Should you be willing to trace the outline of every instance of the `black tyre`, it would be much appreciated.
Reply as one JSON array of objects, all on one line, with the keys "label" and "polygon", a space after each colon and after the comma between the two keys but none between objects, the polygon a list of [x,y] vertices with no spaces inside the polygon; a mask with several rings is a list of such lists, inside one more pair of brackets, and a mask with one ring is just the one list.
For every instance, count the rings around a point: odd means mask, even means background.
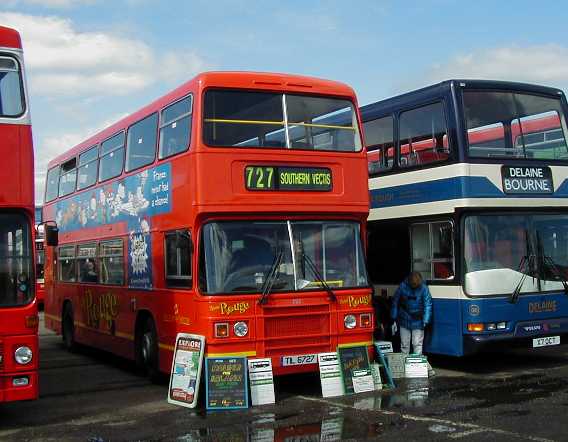
[{"label": "black tyre", "polygon": [[67,303],[65,306],[62,319],[62,338],[64,346],[68,351],[73,352],[77,349],[77,345],[75,339],[75,329],[73,315],[73,310],[71,304]]},{"label": "black tyre", "polygon": [[142,370],[150,379],[153,382],[159,382],[160,378],[159,365],[158,342],[156,328],[154,322],[151,318],[147,318],[139,331],[137,338],[137,347],[136,352],[138,365]]}]

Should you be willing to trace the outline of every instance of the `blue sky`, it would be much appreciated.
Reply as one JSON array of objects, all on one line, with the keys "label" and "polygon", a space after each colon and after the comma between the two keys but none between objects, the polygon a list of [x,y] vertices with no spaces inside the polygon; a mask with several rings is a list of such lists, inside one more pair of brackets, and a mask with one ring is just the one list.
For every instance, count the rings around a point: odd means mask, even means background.
[{"label": "blue sky", "polygon": [[0,7],[0,24],[19,29],[23,38],[30,90],[36,159],[36,200],[41,202],[46,164],[52,158],[107,125],[135,110],[203,70],[255,70],[297,73],[344,81],[355,88],[361,105],[450,77],[493,78],[541,83],[568,89],[568,3],[547,1],[500,2],[480,0],[473,2],[443,0],[419,1],[320,1],[168,0],[2,0]]}]

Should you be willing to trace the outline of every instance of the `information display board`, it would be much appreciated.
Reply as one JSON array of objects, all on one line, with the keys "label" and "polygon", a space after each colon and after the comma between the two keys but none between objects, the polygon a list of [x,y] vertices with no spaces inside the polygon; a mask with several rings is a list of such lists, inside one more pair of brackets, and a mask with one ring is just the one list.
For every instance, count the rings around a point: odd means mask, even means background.
[{"label": "information display board", "polygon": [[212,358],[208,357],[205,361],[206,377],[206,408],[214,410],[227,409],[248,408],[248,390],[247,361],[247,357],[226,357]]},{"label": "information display board", "polygon": [[197,402],[201,373],[205,343],[205,336],[179,333],[176,338],[176,342],[172,364],[168,394],[168,402],[174,404],[192,408],[196,406]]},{"label": "information display board", "polygon": [[264,358],[260,359],[249,359],[248,364],[251,394],[251,401],[253,406],[275,403],[275,396],[273,374],[271,358]]},{"label": "information display board", "polygon": [[[353,375],[356,370],[359,376],[362,376],[361,370],[367,370],[370,377],[369,357],[366,346],[348,346],[344,347],[339,347],[337,352],[339,357],[341,373],[345,394],[352,394],[356,392],[353,385]],[[371,385],[372,383],[372,376],[371,378]]]},{"label": "information display board", "polygon": [[331,352],[327,353],[322,353],[318,354],[318,359],[322,392],[322,397],[331,397],[343,395],[343,387],[340,367],[338,357],[336,352]]}]

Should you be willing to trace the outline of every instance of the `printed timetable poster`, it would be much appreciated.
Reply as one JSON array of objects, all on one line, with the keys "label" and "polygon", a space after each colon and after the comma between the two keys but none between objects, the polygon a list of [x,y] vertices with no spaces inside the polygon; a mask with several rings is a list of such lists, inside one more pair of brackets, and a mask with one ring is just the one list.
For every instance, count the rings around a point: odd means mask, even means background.
[{"label": "printed timetable poster", "polygon": [[168,396],[168,402],[174,404],[191,408],[195,408],[197,404],[198,394],[204,355],[205,337],[198,335],[179,333],[176,338],[176,342],[171,372]]}]

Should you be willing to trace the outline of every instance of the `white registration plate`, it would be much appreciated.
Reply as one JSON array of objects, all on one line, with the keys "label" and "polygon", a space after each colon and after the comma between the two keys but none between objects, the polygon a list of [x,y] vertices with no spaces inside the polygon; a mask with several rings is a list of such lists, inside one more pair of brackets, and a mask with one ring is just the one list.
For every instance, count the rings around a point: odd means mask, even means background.
[{"label": "white registration plate", "polygon": [[534,338],[533,341],[533,348],[558,345],[560,344],[560,336],[551,336],[553,337],[548,337]]},{"label": "white registration plate", "polygon": [[282,356],[281,359],[281,365],[284,366],[302,365],[313,364],[317,363],[317,354],[308,354],[306,355]]}]

